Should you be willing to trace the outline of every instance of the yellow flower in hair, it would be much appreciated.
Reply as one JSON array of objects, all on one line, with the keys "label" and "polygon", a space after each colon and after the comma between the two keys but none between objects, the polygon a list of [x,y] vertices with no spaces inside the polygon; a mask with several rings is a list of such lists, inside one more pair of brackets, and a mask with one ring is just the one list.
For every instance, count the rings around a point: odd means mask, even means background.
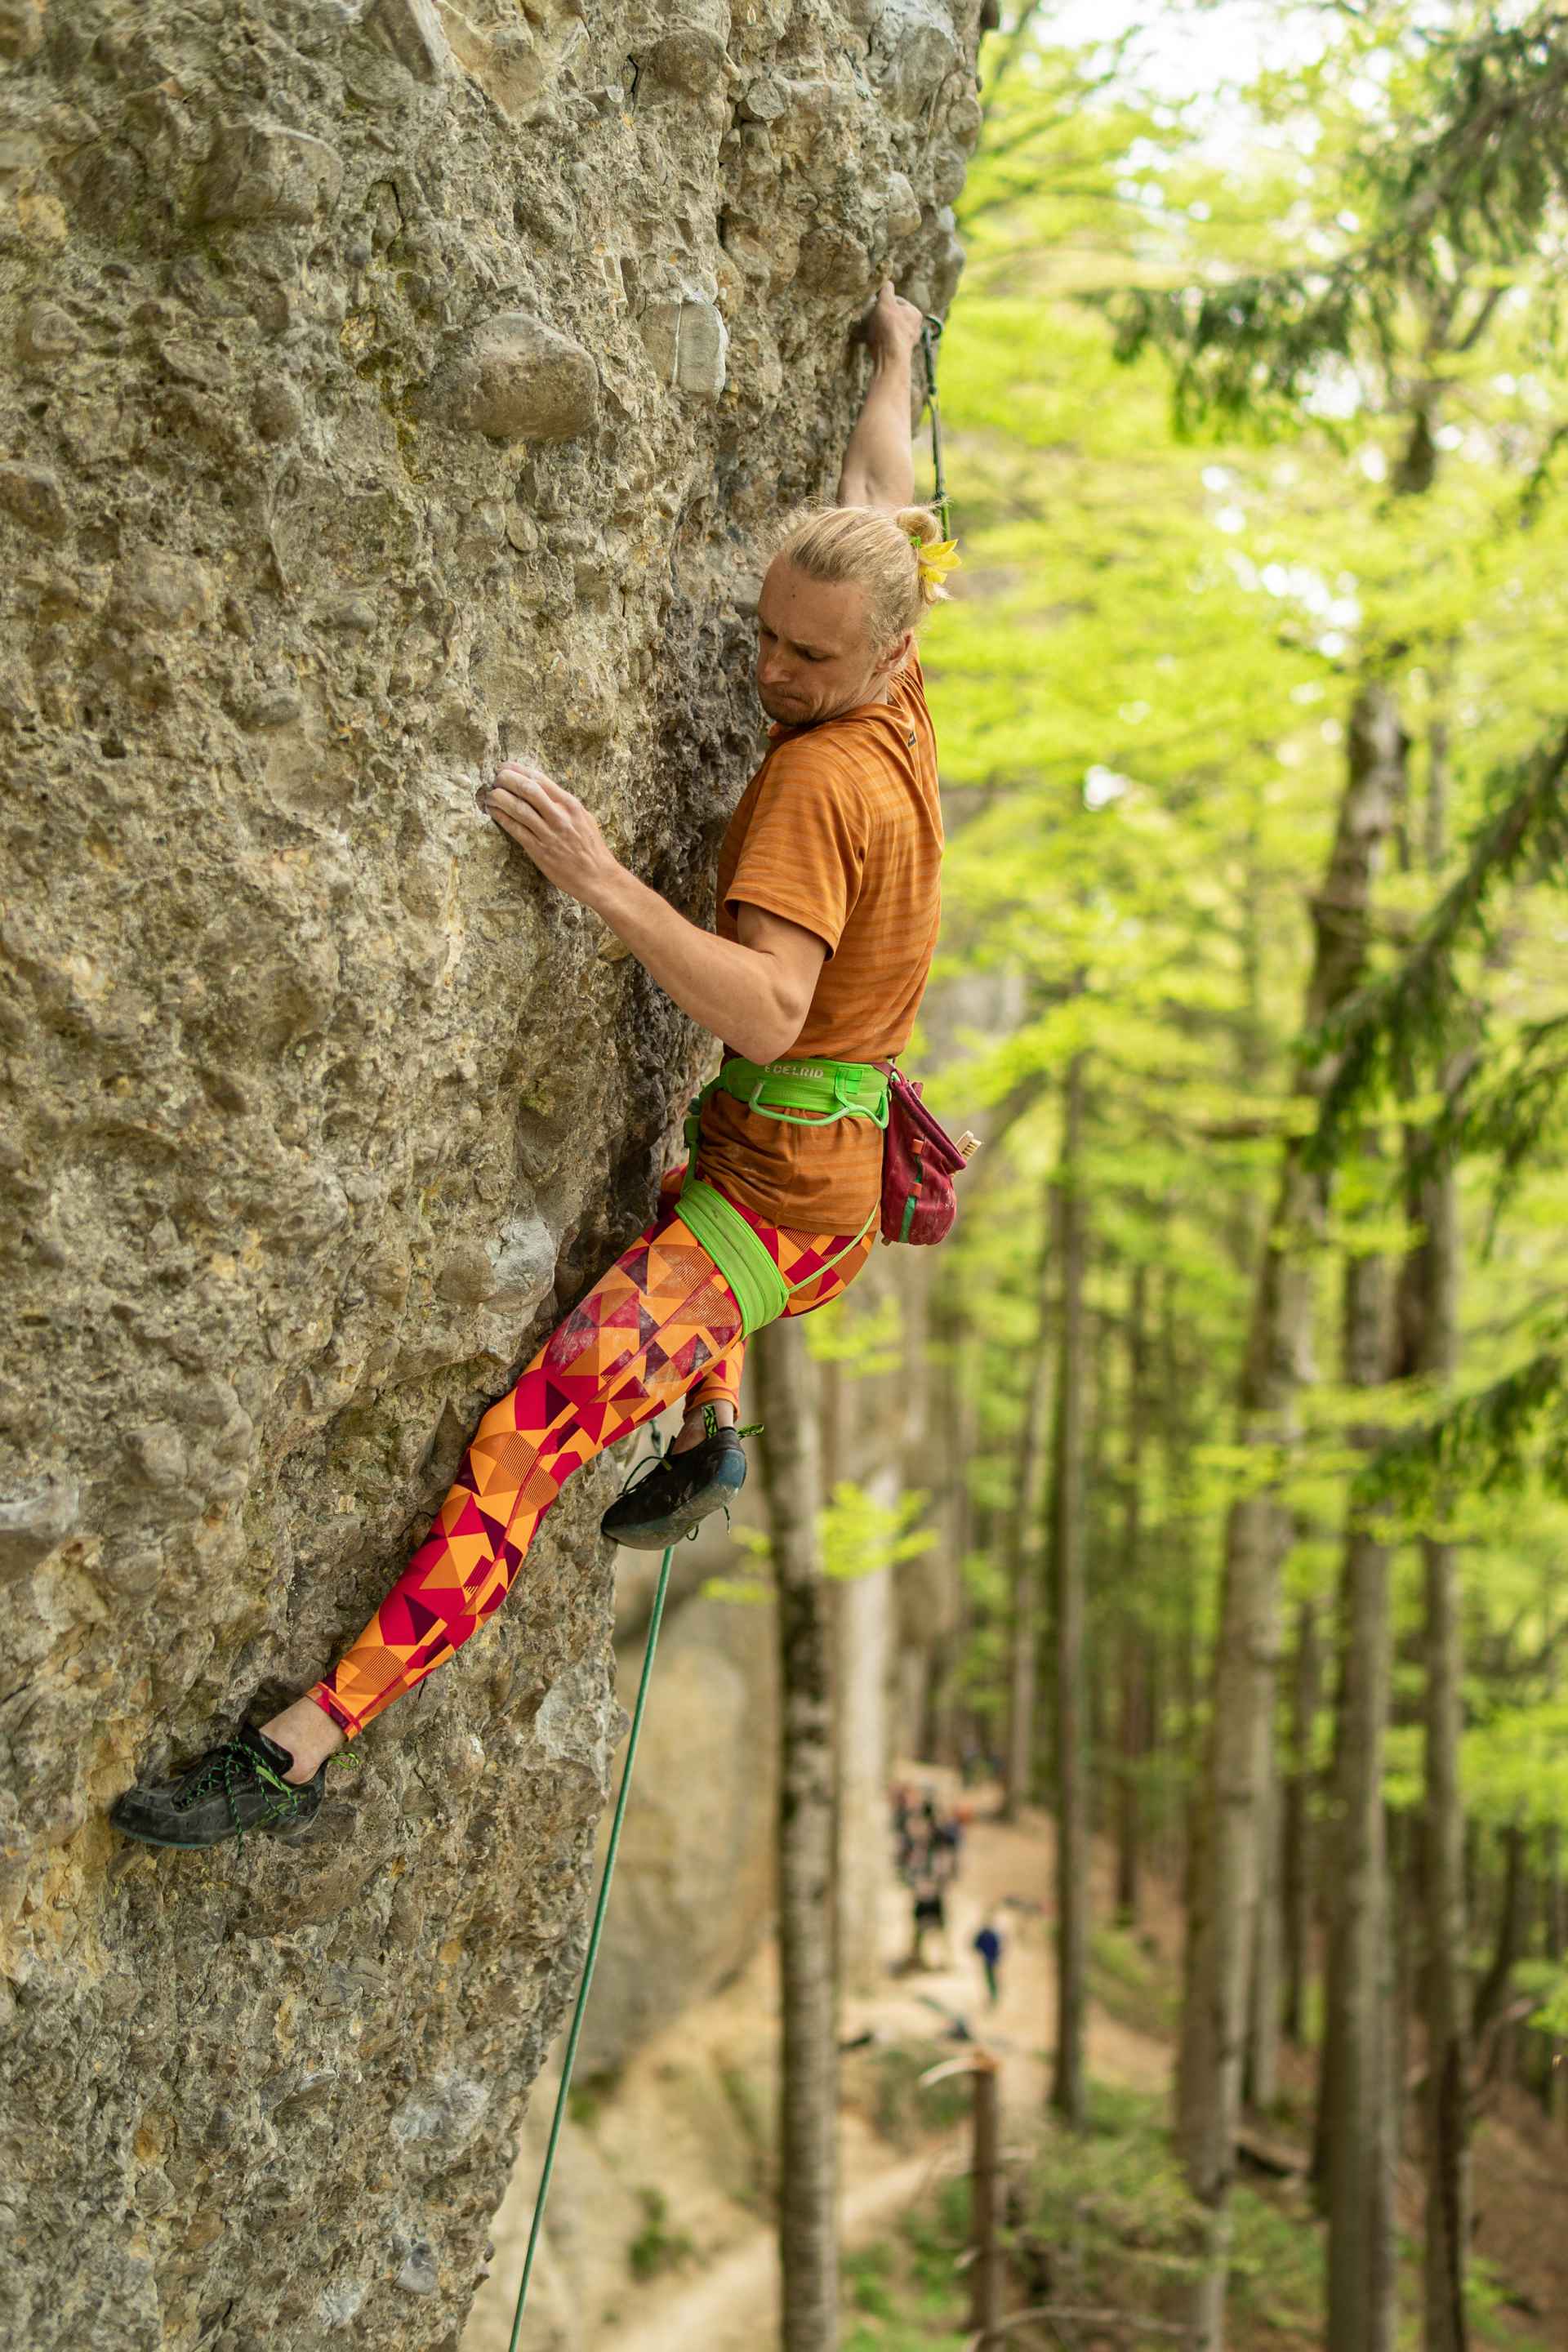
[{"label": "yellow flower in hair", "polygon": [[925,543],[911,532],[910,541],[918,554],[920,577],[927,585],[941,585],[950,572],[962,565],[956,540]]}]

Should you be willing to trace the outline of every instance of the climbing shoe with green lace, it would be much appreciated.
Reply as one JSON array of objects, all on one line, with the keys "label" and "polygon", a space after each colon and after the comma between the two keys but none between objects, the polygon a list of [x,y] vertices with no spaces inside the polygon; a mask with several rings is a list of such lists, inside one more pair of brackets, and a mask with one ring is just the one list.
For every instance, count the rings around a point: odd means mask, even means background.
[{"label": "climbing shoe with green lace", "polygon": [[700,1521],[716,1508],[727,1509],[744,1484],[747,1465],[740,1430],[716,1425],[694,1447],[658,1456],[605,1512],[601,1521],[601,1532],[617,1545],[659,1552],[684,1537],[694,1535]]},{"label": "climbing shoe with green lace", "polygon": [[246,1724],[235,1738],[218,1744],[176,1779],[132,1788],[112,1805],[110,1820],[125,1834],[154,1844],[179,1848],[203,1848],[256,1828],[287,1834],[313,1820],[323,1798],[325,1762],[310,1781],[293,1785],[283,1777],[295,1761],[289,1751],[260,1731]]}]

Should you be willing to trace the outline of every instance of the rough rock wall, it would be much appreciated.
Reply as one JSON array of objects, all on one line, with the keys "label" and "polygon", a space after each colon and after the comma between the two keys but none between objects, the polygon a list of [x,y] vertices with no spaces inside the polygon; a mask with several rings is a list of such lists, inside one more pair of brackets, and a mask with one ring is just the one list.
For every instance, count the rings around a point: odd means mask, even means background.
[{"label": "rough rock wall", "polygon": [[[617,1866],[614,1903],[601,1948],[578,2063],[588,2077],[611,2073],[679,2011],[727,1982],[755,1949],[774,1914],[777,1713],[775,1634],[773,1611],[703,1597],[700,1586],[710,1576],[734,1576],[736,1557],[721,1523],[682,1551],[670,1592]],[[629,1559],[617,1565],[616,1682],[629,1711],[642,1664],[658,1557],[646,1554],[628,1575]],[[762,1515],[748,1495],[735,1512],[737,1526],[758,1525]]]},{"label": "rough rock wall", "polygon": [[102,1816],[127,1782],[303,1686],[357,1629],[441,1495],[477,1413],[641,1214],[697,1041],[595,922],[543,888],[472,805],[497,758],[526,751],[581,791],[637,870],[700,916],[714,841],[759,742],[748,667],[755,539],[784,501],[828,496],[865,373],[850,332],[882,273],[940,310],[959,268],[949,212],[976,127],[973,0],[0,0],[0,730],[5,730],[0,1564],[8,1622],[0,1694],[0,2341],[28,2349],[456,2346],[524,2096],[574,1987],[593,1835],[618,1716],[607,1672],[611,1561],[593,1547],[594,1479],[568,1493],[509,1606],[465,1654],[374,1727],[307,1839],[186,1857],[125,1846]]}]

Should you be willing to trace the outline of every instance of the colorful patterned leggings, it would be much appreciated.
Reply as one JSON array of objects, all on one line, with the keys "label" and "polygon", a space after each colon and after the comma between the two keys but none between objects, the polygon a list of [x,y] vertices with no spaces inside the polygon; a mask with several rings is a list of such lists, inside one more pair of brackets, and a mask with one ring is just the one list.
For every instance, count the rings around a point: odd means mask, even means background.
[{"label": "colorful patterned leggings", "polygon": [[[737,1399],[743,1353],[739,1310],[727,1282],[675,1211],[683,1169],[664,1181],[659,1215],[554,1331],[512,1391],[484,1414],[426,1538],[347,1654],[308,1694],[352,1738],[382,1710],[449,1658],[504,1601],[539,1524],[572,1473],[689,1391],[695,1402]],[[802,1315],[839,1297],[869,1257],[875,1238],[807,1234],[770,1226],[742,1208],[788,1282],[799,1284],[784,1312]]]}]

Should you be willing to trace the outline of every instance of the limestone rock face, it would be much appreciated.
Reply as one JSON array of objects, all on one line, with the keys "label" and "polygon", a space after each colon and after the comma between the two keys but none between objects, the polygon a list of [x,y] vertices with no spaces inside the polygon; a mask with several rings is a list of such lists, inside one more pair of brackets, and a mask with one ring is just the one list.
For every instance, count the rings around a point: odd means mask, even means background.
[{"label": "limestone rock face", "polygon": [[359,1629],[439,1502],[477,1415],[643,1217],[702,1042],[590,917],[545,887],[473,803],[500,760],[528,755],[584,796],[619,856],[701,920],[719,830],[760,748],[751,665],[756,542],[784,505],[829,497],[866,374],[853,331],[881,275],[941,310],[960,267],[950,206],[973,135],[977,0],[0,0],[0,1580],[10,1605],[0,1696],[0,2340],[38,2352],[244,2352],[457,2346],[527,2090],[575,1987],[595,1832],[621,1720],[609,1670],[611,1562],[593,1537],[614,1473],[568,1488],[506,1608],[458,1657],[373,1727],[305,1838],[188,1856],[127,1846],[104,1820],[116,1793],[306,1687]]}]

